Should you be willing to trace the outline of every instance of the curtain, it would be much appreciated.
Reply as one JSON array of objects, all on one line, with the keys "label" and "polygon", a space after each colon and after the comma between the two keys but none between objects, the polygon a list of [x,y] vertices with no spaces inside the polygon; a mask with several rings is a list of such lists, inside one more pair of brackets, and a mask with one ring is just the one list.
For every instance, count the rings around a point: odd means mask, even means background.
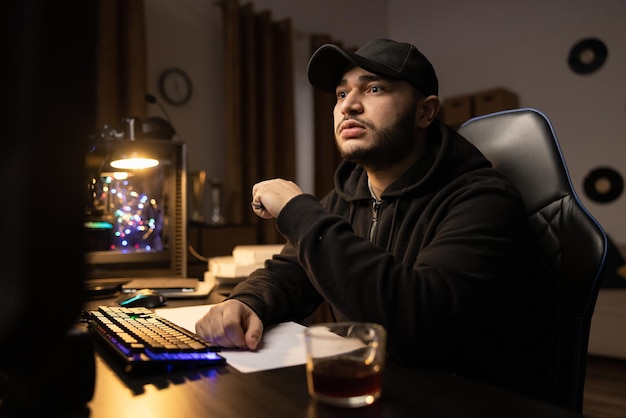
[{"label": "curtain", "polygon": [[[342,159],[336,147],[334,138],[333,113],[335,101],[335,94],[324,92],[314,89],[313,100],[314,159],[314,192],[318,199],[322,197],[334,188],[334,172]],[[321,46],[327,43],[341,44],[333,40],[327,35],[314,35],[310,37],[310,51],[311,55]]]},{"label": "curtain", "polygon": [[144,4],[143,0],[98,0],[98,17],[97,80],[97,122],[99,126],[106,124],[114,128],[120,127],[122,117],[134,116],[145,120],[147,113],[147,105],[145,101],[145,96],[147,89],[147,73]]},{"label": "curtain", "polygon": [[225,102],[226,168],[223,191],[224,203],[230,223],[256,225],[258,233],[258,242],[262,244],[283,243],[284,239],[276,229],[275,220],[263,220],[254,215],[250,207],[252,185],[259,181],[277,177],[295,179],[295,118],[293,93],[294,89],[292,55],[292,30],[290,20],[273,21],[269,11],[255,12],[251,3],[240,6],[237,0],[227,0],[219,3],[223,10],[226,98]]}]

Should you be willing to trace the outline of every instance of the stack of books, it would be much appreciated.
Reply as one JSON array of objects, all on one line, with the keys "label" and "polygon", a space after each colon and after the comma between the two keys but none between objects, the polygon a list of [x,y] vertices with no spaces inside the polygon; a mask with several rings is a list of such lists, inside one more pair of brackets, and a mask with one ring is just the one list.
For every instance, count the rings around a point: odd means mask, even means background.
[{"label": "stack of books", "polygon": [[234,285],[245,279],[250,274],[254,271],[263,267],[266,260],[271,259],[273,255],[280,253],[284,245],[282,244],[270,244],[266,245],[243,245],[235,246],[230,256],[210,257],[208,263],[208,270],[205,274],[205,279],[213,280],[219,285]]}]

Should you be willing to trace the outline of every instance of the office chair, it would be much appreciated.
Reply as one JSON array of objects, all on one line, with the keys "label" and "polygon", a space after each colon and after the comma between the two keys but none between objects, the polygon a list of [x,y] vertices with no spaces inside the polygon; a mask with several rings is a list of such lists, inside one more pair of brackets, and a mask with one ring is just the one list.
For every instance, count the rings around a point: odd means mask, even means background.
[{"label": "office chair", "polygon": [[537,110],[527,108],[500,112],[473,118],[464,123],[458,131],[473,144],[492,162],[493,166],[513,182],[523,197],[536,244],[554,271],[560,282],[559,359],[557,378],[557,404],[582,414],[583,394],[586,371],[586,361],[591,320],[602,278],[607,250],[607,238],[602,228],[587,211],[579,200],[574,190],[554,131],[548,118]]}]

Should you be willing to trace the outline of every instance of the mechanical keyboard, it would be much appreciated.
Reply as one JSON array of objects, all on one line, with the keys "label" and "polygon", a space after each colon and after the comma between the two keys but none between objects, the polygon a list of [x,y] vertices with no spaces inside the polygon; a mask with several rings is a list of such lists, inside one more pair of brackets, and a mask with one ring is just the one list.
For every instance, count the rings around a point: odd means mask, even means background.
[{"label": "mechanical keyboard", "polygon": [[194,333],[162,317],[145,307],[136,307],[132,308],[101,306],[97,310],[84,312],[84,316],[90,330],[110,347],[125,364],[125,371],[130,372],[151,369],[167,369],[177,366],[194,367],[221,364],[225,363],[225,359],[218,354],[220,348],[204,340]]}]

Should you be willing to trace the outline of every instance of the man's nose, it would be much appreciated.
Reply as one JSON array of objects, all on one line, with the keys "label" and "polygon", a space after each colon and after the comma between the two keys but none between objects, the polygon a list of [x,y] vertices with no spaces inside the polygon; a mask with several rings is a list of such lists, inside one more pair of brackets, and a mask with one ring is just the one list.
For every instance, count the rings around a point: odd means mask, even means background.
[{"label": "man's nose", "polygon": [[350,91],[347,95],[342,102],[342,106],[341,107],[342,113],[347,114],[361,113],[363,110],[363,105],[361,100],[361,96],[355,91]]}]

